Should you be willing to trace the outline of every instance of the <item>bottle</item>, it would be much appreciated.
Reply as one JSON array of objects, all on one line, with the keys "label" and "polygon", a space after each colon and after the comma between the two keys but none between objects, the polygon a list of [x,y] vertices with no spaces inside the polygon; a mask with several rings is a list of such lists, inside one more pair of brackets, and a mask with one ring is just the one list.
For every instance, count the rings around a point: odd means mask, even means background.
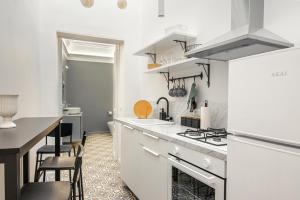
[{"label": "bottle", "polygon": [[200,125],[201,129],[206,129],[211,127],[210,120],[210,114],[208,106],[208,102],[209,101],[205,100],[204,106],[201,107],[201,121]]}]

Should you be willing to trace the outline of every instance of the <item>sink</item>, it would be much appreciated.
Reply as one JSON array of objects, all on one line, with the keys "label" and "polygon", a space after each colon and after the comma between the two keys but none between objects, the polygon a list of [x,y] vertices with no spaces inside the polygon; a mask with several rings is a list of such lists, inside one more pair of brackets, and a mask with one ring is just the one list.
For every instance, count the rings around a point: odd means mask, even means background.
[{"label": "sink", "polygon": [[63,108],[65,109],[63,110],[65,114],[70,115],[74,115],[82,113],[81,112],[81,108],[79,107],[65,107],[67,108]]},{"label": "sink", "polygon": [[138,125],[171,125],[175,123],[173,122],[172,122],[156,119],[131,119],[131,122]]}]

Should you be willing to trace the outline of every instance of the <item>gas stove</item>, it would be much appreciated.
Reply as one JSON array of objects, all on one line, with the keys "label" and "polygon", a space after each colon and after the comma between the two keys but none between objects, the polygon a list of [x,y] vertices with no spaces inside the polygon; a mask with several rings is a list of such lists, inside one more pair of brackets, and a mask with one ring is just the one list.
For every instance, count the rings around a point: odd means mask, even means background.
[{"label": "gas stove", "polygon": [[227,137],[228,133],[227,133],[226,129],[217,129],[209,128],[207,129],[202,129],[194,130],[188,129],[184,132],[180,133],[178,133],[178,135],[195,140],[206,143],[211,145],[218,146],[226,146],[227,144]]}]

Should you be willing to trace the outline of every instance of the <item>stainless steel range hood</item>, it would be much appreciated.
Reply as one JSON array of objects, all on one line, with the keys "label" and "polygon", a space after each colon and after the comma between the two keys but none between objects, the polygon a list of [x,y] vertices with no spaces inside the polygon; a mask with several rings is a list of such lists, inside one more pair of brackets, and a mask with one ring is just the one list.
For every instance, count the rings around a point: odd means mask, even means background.
[{"label": "stainless steel range hood", "polygon": [[225,61],[243,57],[289,47],[293,47],[293,44],[273,33],[265,29],[264,28],[264,0],[232,0],[231,3],[231,31],[230,31],[208,43],[204,44],[197,48],[186,53],[188,57],[206,58],[208,59]]}]

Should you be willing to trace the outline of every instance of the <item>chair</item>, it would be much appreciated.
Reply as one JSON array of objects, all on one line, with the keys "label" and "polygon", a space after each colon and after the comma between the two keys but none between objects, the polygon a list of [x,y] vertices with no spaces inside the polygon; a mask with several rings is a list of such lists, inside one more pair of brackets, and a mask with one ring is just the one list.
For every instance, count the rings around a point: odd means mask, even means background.
[{"label": "chair", "polygon": [[[46,175],[46,171],[50,171],[61,170],[59,171],[68,170],[69,172],[69,177],[71,177],[71,170],[75,170],[76,168],[76,160],[82,153],[83,146],[85,145],[86,138],[86,134],[83,134],[82,144],[76,144],[78,145],[76,157],[47,157],[40,166],[37,171],[37,176],[35,180],[37,182],[42,174]],[[80,167],[79,170],[79,183],[78,181],[79,198],[83,200],[84,198],[83,186],[82,167]]]},{"label": "chair", "polygon": [[[60,153],[68,153],[69,157],[71,154],[72,148],[73,148],[71,144],[72,142],[72,130],[73,126],[72,123],[61,123],[61,137],[64,138],[69,137],[69,140],[67,145],[65,141],[64,144],[60,146]],[[48,145],[48,137],[50,137],[54,138],[55,137],[55,133],[54,131],[46,137],[46,144],[37,150],[36,157],[35,178],[37,175],[37,170],[38,168],[44,160],[43,159],[43,155],[48,154],[55,154],[55,145]],[[42,178],[45,179],[45,176]]]},{"label": "chair", "polygon": [[82,140],[74,141],[73,140],[71,144],[74,151],[74,156],[76,153],[76,151],[75,151],[77,147],[81,144],[82,146],[86,146],[85,145],[87,134],[86,130],[85,132],[84,130]]},{"label": "chair", "polygon": [[22,189],[21,194],[21,200],[70,200],[72,196],[74,200],[76,199],[76,184],[78,187],[79,193],[79,195],[81,190],[80,185],[80,178],[79,174],[82,163],[83,147],[79,145],[78,149],[78,153],[74,164],[75,165],[73,177],[72,182],[41,182],[29,183],[25,185]]}]

